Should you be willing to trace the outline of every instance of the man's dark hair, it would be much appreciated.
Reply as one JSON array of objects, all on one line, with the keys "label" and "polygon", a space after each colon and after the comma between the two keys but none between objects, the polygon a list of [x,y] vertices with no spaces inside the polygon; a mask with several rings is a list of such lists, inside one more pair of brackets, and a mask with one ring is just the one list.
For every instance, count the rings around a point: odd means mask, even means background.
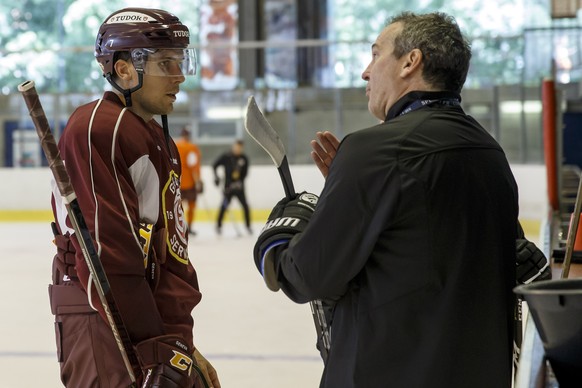
[{"label": "man's dark hair", "polygon": [[416,48],[423,53],[423,79],[437,89],[460,92],[465,82],[471,57],[471,45],[463,35],[458,25],[453,17],[439,12],[424,14],[417,14],[410,12],[404,12],[390,19],[389,25],[398,22],[404,25],[399,35],[394,38],[394,55],[398,58]]}]

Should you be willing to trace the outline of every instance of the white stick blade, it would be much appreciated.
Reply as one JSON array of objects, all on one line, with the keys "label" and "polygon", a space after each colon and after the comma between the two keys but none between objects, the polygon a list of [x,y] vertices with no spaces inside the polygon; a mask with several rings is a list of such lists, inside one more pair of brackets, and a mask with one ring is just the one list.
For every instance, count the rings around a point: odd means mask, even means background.
[{"label": "white stick blade", "polygon": [[248,100],[245,121],[245,129],[249,134],[269,155],[277,167],[280,166],[286,153],[284,146],[278,134],[272,127],[258,107],[253,95]]}]

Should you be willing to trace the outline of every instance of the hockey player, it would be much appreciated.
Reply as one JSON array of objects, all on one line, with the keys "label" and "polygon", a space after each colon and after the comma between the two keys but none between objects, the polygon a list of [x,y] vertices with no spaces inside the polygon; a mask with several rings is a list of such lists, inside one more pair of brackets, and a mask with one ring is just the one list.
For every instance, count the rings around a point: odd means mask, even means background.
[{"label": "hockey player", "polygon": [[[254,258],[258,269],[270,283],[274,277],[288,297],[299,304],[315,299],[336,301],[331,323],[331,346],[320,387],[461,388],[507,388],[511,387],[513,317],[518,205],[516,184],[501,146],[473,119],[465,114],[460,105],[460,94],[469,66],[471,50],[453,18],[440,12],[422,15],[405,12],[393,18],[372,44],[372,60],[361,76],[367,83],[368,110],[382,123],[347,135],[329,156],[314,147],[314,160],[327,178],[318,203],[313,207],[313,195],[298,194],[292,201],[282,199],[273,210],[255,245]],[[320,145],[333,147],[333,139],[323,134]]]},{"label": "hockey player", "polygon": [[180,138],[175,142],[180,155],[182,175],[180,181],[180,187],[183,201],[186,205],[186,220],[188,227],[188,232],[193,235],[197,234],[193,229],[193,224],[195,216],[197,195],[203,193],[203,182],[201,179],[201,152],[197,144],[193,143],[190,137],[191,133],[188,127],[183,127]]},{"label": "hockey player", "polygon": [[250,210],[246,199],[245,186],[245,180],[248,173],[249,161],[247,156],[243,151],[243,140],[238,140],[233,143],[230,151],[223,153],[214,161],[213,166],[214,182],[216,186],[219,186],[220,180],[217,169],[222,166],[224,173],[224,178],[223,199],[221,203],[217,220],[217,233],[221,235],[222,224],[224,215],[230,204],[233,197],[237,198],[242,206],[246,227],[249,234],[252,234],[252,229],[250,223]]},{"label": "hockey player", "polygon": [[[182,209],[179,186],[180,164],[178,152],[168,133],[166,115],[170,113],[185,76],[195,74],[195,52],[189,48],[189,30],[177,17],[163,10],[139,8],[126,8],[113,13],[100,26],[95,45],[95,55],[105,77],[115,90],[104,93],[102,98],[77,108],[70,118],[59,142],[59,148],[78,198],[79,203],[111,285],[112,292],[142,368],[134,372],[140,385],[148,375],[148,387],[220,387],[215,371],[194,346],[192,310],[201,300],[196,273],[188,257],[188,232]],[[53,284],[50,288],[51,309],[55,313],[58,357],[62,382],[69,387],[128,387],[130,380],[86,266],[57,189],[53,197],[55,241],[58,249],[54,262]],[[153,118],[162,114],[163,127]]]}]

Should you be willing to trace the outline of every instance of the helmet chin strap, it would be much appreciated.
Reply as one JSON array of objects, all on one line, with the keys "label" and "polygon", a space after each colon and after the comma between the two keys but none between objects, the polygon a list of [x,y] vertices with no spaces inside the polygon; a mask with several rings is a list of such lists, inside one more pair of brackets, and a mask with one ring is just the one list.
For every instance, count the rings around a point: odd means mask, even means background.
[{"label": "helmet chin strap", "polygon": [[120,86],[115,82],[110,74],[105,77],[111,85],[117,90],[123,94],[125,100],[125,104],[128,108],[132,106],[131,94],[139,89],[143,86],[143,71],[137,71],[138,77],[138,84],[134,87],[129,89],[125,89]]},{"label": "helmet chin strap", "polygon": [[169,131],[168,120],[167,115],[163,114],[164,115],[161,115],[163,131],[166,142],[167,150],[168,148],[168,152],[171,156],[170,147],[170,136]]}]

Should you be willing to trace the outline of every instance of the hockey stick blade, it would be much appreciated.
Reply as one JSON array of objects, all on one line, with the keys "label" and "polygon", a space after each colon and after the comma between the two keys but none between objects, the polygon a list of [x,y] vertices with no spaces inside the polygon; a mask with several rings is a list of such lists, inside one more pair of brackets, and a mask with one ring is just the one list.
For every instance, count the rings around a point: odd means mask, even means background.
[{"label": "hockey stick blade", "polygon": [[285,148],[279,136],[266,119],[256,103],[254,96],[250,96],[248,100],[245,121],[245,128],[249,134],[270,156],[277,167],[280,167],[282,162],[286,155]]},{"label": "hockey stick blade", "polygon": [[289,200],[295,196],[295,191],[289,168],[288,160],[287,160],[285,148],[279,136],[261,112],[253,96],[248,97],[247,109],[245,119],[245,129],[249,134],[267,153],[271,157],[279,172],[286,196]]},{"label": "hockey stick blade", "polygon": [[89,270],[109,324],[131,381],[131,387],[136,387],[136,379],[134,371],[140,371],[140,366],[128,333],[114,299],[108,279],[94,245],[90,232],[87,227],[68,174],[38,96],[33,81],[26,81],[18,86],[28,108],[43,150],[60,193],[64,201],[69,218],[75,232],[85,260]]}]

